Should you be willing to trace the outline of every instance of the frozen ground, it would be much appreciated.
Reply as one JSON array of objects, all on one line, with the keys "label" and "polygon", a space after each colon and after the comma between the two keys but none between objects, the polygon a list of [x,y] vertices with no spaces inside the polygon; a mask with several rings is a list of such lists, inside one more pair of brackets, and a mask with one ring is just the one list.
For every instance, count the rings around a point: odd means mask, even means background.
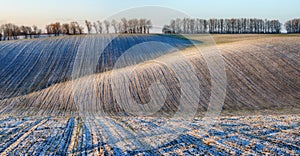
[{"label": "frozen ground", "polygon": [[182,119],[171,119],[152,117],[115,117],[111,118],[107,117],[97,117],[87,118],[73,117],[67,118],[45,117],[25,117],[3,116],[0,119],[0,155],[17,155],[27,153],[30,155],[62,155],[66,154],[99,155],[131,155],[146,154],[144,155],[163,154],[186,154],[190,155],[201,154],[214,155],[245,154],[262,155],[260,154],[287,155],[300,154],[300,115],[282,115],[280,116],[249,116],[219,117],[214,119],[211,129],[207,130],[203,128],[203,122],[201,118],[196,118],[192,121],[186,121]]}]

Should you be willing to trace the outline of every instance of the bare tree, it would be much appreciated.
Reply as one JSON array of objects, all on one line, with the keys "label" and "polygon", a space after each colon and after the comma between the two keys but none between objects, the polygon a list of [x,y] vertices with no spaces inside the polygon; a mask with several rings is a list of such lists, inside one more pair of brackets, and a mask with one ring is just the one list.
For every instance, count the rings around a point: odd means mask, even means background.
[{"label": "bare tree", "polygon": [[20,27],[16,25],[11,23],[7,23],[0,26],[0,33],[1,35],[0,40],[10,40],[14,39],[14,40],[18,39],[18,36],[23,35],[26,40],[28,37],[33,38],[33,37],[37,37],[41,34],[41,30],[36,26],[35,25],[31,27],[29,26],[20,26]]},{"label": "bare tree", "polygon": [[168,25],[164,25],[163,29],[162,30],[163,33],[165,34],[169,34],[173,33],[173,32],[172,28]]},{"label": "bare tree", "polygon": [[123,27],[123,26],[121,22],[119,22],[118,25],[117,23],[119,32],[120,34],[123,30],[122,31]]},{"label": "bare tree", "polygon": [[142,33],[140,34],[145,33],[146,33],[146,19],[142,19],[144,18],[140,19],[139,20],[139,33]]},{"label": "bare tree", "polygon": [[80,35],[84,33],[84,27],[83,27],[79,25],[77,28]]},{"label": "bare tree", "polygon": [[75,22],[71,22],[69,26],[70,26],[70,33],[74,35],[79,34],[83,34],[84,32],[84,27],[81,26],[77,23],[79,22],[73,21]]},{"label": "bare tree", "polygon": [[11,32],[10,34],[9,24],[4,24],[3,26],[4,36],[4,40],[7,40],[5,39],[10,40],[10,36]]},{"label": "bare tree", "polygon": [[182,22],[183,26],[183,33],[187,33],[188,32],[187,29],[187,25],[188,21],[187,23],[187,18],[184,18]]},{"label": "bare tree", "polygon": [[34,37],[39,38],[42,33],[42,30],[41,29],[37,29],[36,34],[36,36]]},{"label": "bare tree", "polygon": [[104,20],[104,22],[103,22],[105,26],[106,29],[106,33],[109,34],[109,32],[110,22],[108,20]]},{"label": "bare tree", "polygon": [[33,35],[36,35],[38,30],[38,27],[35,25],[32,26],[33,31]]},{"label": "bare tree", "polygon": [[98,34],[99,32],[98,26],[96,22],[94,22],[93,25],[94,28],[96,33]]},{"label": "bare tree", "polygon": [[59,36],[61,32],[61,28],[60,30],[61,26],[59,22],[57,22],[53,24],[53,28],[55,36]]},{"label": "bare tree", "polygon": [[18,39],[18,36],[23,35],[26,40],[29,36],[29,38],[38,37],[41,33],[41,29],[38,29],[38,27],[34,25],[32,27],[28,26],[20,26],[20,27],[16,25],[11,23],[7,23],[0,26],[0,35],[1,33],[0,41],[3,40],[10,40],[14,39],[14,40]]},{"label": "bare tree", "polygon": [[100,34],[102,34],[103,30],[103,27],[102,22],[98,21],[97,20],[98,25],[98,29]]},{"label": "bare tree", "polygon": [[[184,18],[180,23],[181,19],[171,20],[169,26],[172,33],[176,32],[177,33],[207,33],[205,32],[214,33],[226,33],[230,34],[251,33],[280,33],[281,29],[281,23],[277,20],[265,20],[253,18],[248,19],[244,18],[221,19],[211,19],[207,20],[203,19],[194,19]],[[300,31],[300,21],[298,22],[294,20],[295,21],[288,21],[285,25],[288,32],[290,32],[295,29]]]},{"label": "bare tree", "polygon": [[78,22],[75,21],[70,23],[70,28],[71,34],[75,35],[76,33],[77,35],[79,25]]},{"label": "bare tree", "polygon": [[8,35],[7,36],[7,31],[5,25],[6,24],[4,24],[0,26],[0,29],[2,33],[3,39],[3,40],[7,40],[6,39]]},{"label": "bare tree", "polygon": [[34,36],[34,38],[39,38],[41,33],[41,29],[37,29],[39,28],[35,25],[32,26],[33,32],[32,33]]},{"label": "bare tree", "polygon": [[2,24],[1,28],[3,31],[4,40],[6,40],[17,39],[17,35],[18,36],[20,31],[18,26],[14,24],[10,23],[8,23],[3,25]]},{"label": "bare tree", "polygon": [[288,21],[284,24],[284,25],[287,31],[287,33],[300,33],[300,19],[293,19]]},{"label": "bare tree", "polygon": [[113,19],[111,22],[112,27],[113,26],[115,33],[119,32],[118,31],[117,21]]},{"label": "bare tree", "polygon": [[92,23],[90,21],[86,20],[85,19],[85,23],[87,28],[88,33],[90,34],[92,29]]},{"label": "bare tree", "polygon": [[128,32],[128,22],[126,18],[122,18],[121,20],[123,27],[123,32],[126,33]]},{"label": "bare tree", "polygon": [[133,29],[133,33],[137,33],[139,30],[138,31],[139,27],[138,29],[139,25],[138,27],[139,24],[138,19],[134,18],[133,20],[132,18]]},{"label": "bare tree", "polygon": [[1,26],[0,28],[0,41],[2,41],[2,35],[3,37],[2,33],[3,31]]},{"label": "bare tree", "polygon": [[18,26],[14,24],[11,25],[12,33],[13,40],[14,38],[15,40],[18,39],[17,36],[20,35],[20,30]]},{"label": "bare tree", "polygon": [[181,33],[182,32],[181,28],[182,24],[182,22],[180,18],[177,18],[175,21],[175,32],[177,33]]},{"label": "bare tree", "polygon": [[175,33],[176,27],[176,21],[175,20],[171,20],[170,25],[171,33]]},{"label": "bare tree", "polygon": [[4,41],[6,38],[5,33],[5,29],[4,25],[1,25],[0,27],[0,31],[3,38]]},{"label": "bare tree", "polygon": [[66,23],[62,25],[62,33],[66,35],[70,35],[70,24]]},{"label": "bare tree", "polygon": [[128,33],[133,33],[133,26],[134,28],[133,20],[131,19],[129,20],[128,21]]},{"label": "bare tree", "polygon": [[[49,36],[52,34],[53,34],[53,30],[51,25],[46,25],[46,31]],[[25,38],[27,38],[27,34],[24,33],[27,32],[23,30],[25,30],[25,27],[22,26],[22,29],[25,36]]]},{"label": "bare tree", "polygon": [[194,19],[190,19],[189,25],[190,33],[194,34],[193,33],[195,32],[195,20]]},{"label": "bare tree", "polygon": [[150,31],[148,31],[152,28],[152,24],[151,20],[147,20],[146,23],[147,31],[148,35]]},{"label": "bare tree", "polygon": [[47,33],[50,35],[50,34],[54,34],[55,36],[59,36],[61,32],[61,26],[59,22],[55,22],[57,23],[53,23],[46,26]]}]

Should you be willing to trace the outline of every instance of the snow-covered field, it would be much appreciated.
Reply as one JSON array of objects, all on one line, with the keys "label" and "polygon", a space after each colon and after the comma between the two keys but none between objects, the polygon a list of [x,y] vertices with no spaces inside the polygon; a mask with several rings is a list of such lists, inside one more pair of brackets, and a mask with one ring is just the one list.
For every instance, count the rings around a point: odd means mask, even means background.
[{"label": "snow-covered field", "polygon": [[[211,129],[207,131],[202,128],[203,124],[201,118],[196,118],[192,121],[186,121],[182,119],[171,119],[152,117],[136,117],[110,118],[106,117],[86,118],[74,117],[68,118],[46,117],[24,117],[2,116],[0,119],[0,151],[1,155],[18,155],[26,153],[29,155],[62,155],[66,154],[85,155],[136,155],[140,154],[149,155],[168,155],[172,154],[181,155],[235,155],[247,154],[256,155],[300,155],[300,119],[299,115],[285,115],[275,116],[267,115],[265,116],[253,116],[221,117],[215,118]],[[187,122],[184,126],[181,122]]]},{"label": "snow-covered field", "polygon": [[[207,42],[203,36],[189,36],[192,40],[176,36],[154,35],[92,35],[85,36],[55,37],[51,38],[0,42],[0,155],[63,155],[68,154],[81,155],[135,155],[139,154],[158,155],[164,154],[211,155],[271,154],[284,155],[300,154],[300,124],[299,111],[300,106],[299,64],[300,36],[275,36],[255,37],[248,35],[244,41],[242,36],[238,36],[238,40],[233,36],[217,36],[216,42],[221,44],[215,45]],[[219,50],[225,65],[223,69],[226,73],[226,85],[220,87],[226,88],[225,100],[221,107],[222,111],[210,120],[203,120],[202,116],[209,108],[212,84],[219,84],[212,80],[212,71],[205,57],[199,51],[208,51],[213,48]],[[149,103],[158,104],[161,100],[164,104],[151,116],[135,115],[141,113],[145,113],[158,107],[146,105]],[[191,118],[174,117],[182,107],[189,108],[190,112],[184,112]],[[138,103],[140,112],[130,112],[132,102]],[[157,81],[165,87],[156,89],[151,85]],[[199,92],[199,96],[193,96],[195,92]],[[214,62],[217,66],[223,62]],[[125,85],[129,86],[128,90],[124,89]],[[163,95],[164,99],[159,96],[152,95]],[[208,127],[206,121],[210,121]],[[128,75],[129,79],[125,81]]]}]

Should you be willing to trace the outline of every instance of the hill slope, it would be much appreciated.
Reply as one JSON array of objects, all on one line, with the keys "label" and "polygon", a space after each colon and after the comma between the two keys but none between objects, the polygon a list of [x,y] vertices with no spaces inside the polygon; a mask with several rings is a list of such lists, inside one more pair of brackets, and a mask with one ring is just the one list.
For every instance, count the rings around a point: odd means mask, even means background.
[{"label": "hill slope", "polygon": [[[58,72],[72,66],[72,61],[60,66],[56,65],[39,67],[40,70],[49,70],[49,72],[45,72],[59,75],[52,85],[44,89],[38,89],[33,92],[25,90],[15,94],[16,88],[19,89],[19,85],[23,85],[27,75],[29,81],[35,78],[34,82],[38,82],[44,79],[44,76],[33,72],[37,69],[32,69],[33,73],[21,70],[17,72],[13,72],[2,70],[0,78],[6,80],[1,82],[1,86],[9,84],[5,91],[3,87],[1,92],[5,98],[0,101],[1,113],[46,114],[66,114],[82,112],[90,112],[100,114],[127,114],[124,110],[125,106],[120,106],[117,101],[113,94],[113,87],[124,85],[121,81],[112,81],[117,79],[121,79],[124,73],[132,72],[130,79],[130,92],[125,92],[120,95],[115,96],[132,97],[137,103],[144,104],[149,102],[152,89],[148,90],[152,82],[159,81],[166,87],[166,99],[162,108],[157,114],[171,115],[176,111],[181,99],[182,94],[179,79],[175,76],[174,71],[179,70],[188,70],[191,63],[195,70],[190,72],[195,72],[199,81],[199,86],[192,86],[190,82],[185,83],[191,87],[200,88],[199,107],[198,111],[205,111],[209,102],[210,90],[211,84],[209,71],[204,58],[196,53],[194,48],[182,50],[188,60],[178,57],[174,57],[174,50],[168,51],[168,47],[160,52],[154,53],[154,57],[145,58],[133,64],[138,64],[135,66],[125,62],[125,66],[112,72],[109,70],[100,70],[98,74],[78,73],[79,77],[72,81],[68,81],[71,73],[65,74]],[[300,37],[287,38],[271,38],[231,43],[218,46],[221,51],[226,64],[227,84],[228,82],[224,110],[257,110],[269,108],[281,109],[287,107],[299,107],[300,103],[299,90],[300,92],[299,77],[299,61]],[[33,51],[22,55],[28,55],[28,59],[32,56],[45,54]],[[2,53],[2,59],[16,57],[20,54],[5,54],[6,56]],[[63,57],[55,61],[60,61],[65,62],[63,54],[50,53],[56,57]],[[62,48],[58,40],[55,47],[47,50],[54,51]],[[193,101],[187,99],[183,101],[185,106],[194,105]],[[1,48],[21,48],[9,43]],[[52,82],[54,75],[46,76],[47,82]],[[160,59],[167,61],[169,66],[158,63]],[[24,42],[37,45],[41,43],[30,43],[34,41],[22,41],[17,44],[24,44]],[[21,61],[26,62],[26,58],[21,60],[12,62],[20,62],[15,66],[20,66]],[[177,46],[181,49],[184,42],[180,41]],[[167,37],[170,42],[178,41],[178,39],[171,39]],[[35,68],[34,63],[25,66]],[[29,86],[23,86],[20,88],[32,88],[32,84]],[[39,56],[49,59],[54,57],[46,56]],[[73,40],[82,40],[82,38],[77,38]],[[2,67],[9,66],[2,63]],[[20,82],[16,86],[14,82]],[[189,75],[182,75],[188,78]],[[36,48],[23,46],[26,48]],[[170,69],[171,65],[174,69]]]},{"label": "hill slope", "polygon": [[[92,36],[78,36],[51,38],[32,40],[27,40],[4,42],[0,42],[0,99],[12,98],[13,97],[23,95],[46,88],[54,84],[71,80],[87,75],[111,70],[114,66],[115,62],[131,48],[145,42],[150,45],[154,45],[149,49],[138,49],[143,52],[129,54],[129,61],[133,64],[159,57],[167,53],[169,53],[177,49],[181,49],[187,46],[191,45],[191,41],[178,38],[170,37],[163,37],[159,35],[96,35]],[[78,74],[78,69],[75,72],[74,68],[80,69]],[[123,66],[127,65],[125,62]]]}]

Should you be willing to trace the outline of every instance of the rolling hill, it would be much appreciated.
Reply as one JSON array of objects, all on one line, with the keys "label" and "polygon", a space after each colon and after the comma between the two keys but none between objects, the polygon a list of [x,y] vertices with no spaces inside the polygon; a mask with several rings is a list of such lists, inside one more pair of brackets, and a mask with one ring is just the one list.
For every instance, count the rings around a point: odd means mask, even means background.
[{"label": "rolling hill", "polygon": [[[79,36],[5,42],[0,42],[0,100],[1,114],[12,114],[66,115],[83,113],[118,115],[131,115],[123,109],[130,106],[121,106],[115,97],[133,98],[138,104],[145,104],[151,101],[151,94],[157,90],[150,88],[151,84],[158,81],[165,86],[164,91],[160,94],[166,94],[162,108],[155,114],[172,115],[177,111],[180,102],[185,106],[198,106],[198,112],[206,112],[209,102],[211,83],[210,71],[204,58],[197,51],[197,46],[201,46],[202,41],[189,40],[176,36],[152,35],[122,35],[120,36]],[[269,37],[258,39],[248,40],[217,45],[224,59],[227,80],[225,103],[222,110],[229,111],[240,111],[268,109],[278,109],[299,107],[300,101],[299,93],[300,89],[299,80],[299,52],[300,46],[299,37]],[[175,75],[176,71],[187,71],[180,76],[187,77],[186,85],[193,90],[199,89],[201,94],[197,103],[188,99],[182,100],[182,88],[179,78]],[[123,76],[130,73],[129,92],[117,92],[121,95],[114,95],[114,90],[120,89],[124,85]],[[189,75],[196,75],[200,86],[193,86],[193,80]],[[206,45],[204,40],[203,49],[213,45]],[[159,62],[168,62],[165,65]],[[148,110],[145,105],[142,109]],[[195,70],[190,70],[190,65]]]}]

